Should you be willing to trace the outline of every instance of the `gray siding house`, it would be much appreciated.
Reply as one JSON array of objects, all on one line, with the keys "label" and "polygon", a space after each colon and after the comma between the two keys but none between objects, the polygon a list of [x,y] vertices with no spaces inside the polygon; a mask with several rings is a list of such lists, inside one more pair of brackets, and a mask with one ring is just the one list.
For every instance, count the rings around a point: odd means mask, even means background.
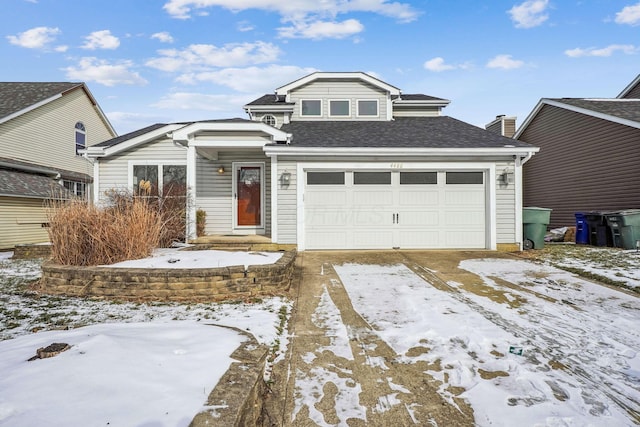
[{"label": "gray siding house", "polygon": [[187,237],[195,237],[195,213],[199,208],[207,212],[206,234],[268,236],[274,243],[296,245],[299,250],[338,249],[447,248],[520,249],[522,238],[522,166],[539,150],[532,145],[501,136],[441,114],[450,101],[422,94],[404,94],[398,88],[362,72],[317,72],[285,85],[243,106],[249,118],[181,123],[157,124],[89,147],[85,152],[95,163],[95,198],[99,204],[107,191],[118,188],[136,191],[141,180],[149,180],[160,194],[166,183],[176,181],[180,170],[190,195]]},{"label": "gray siding house", "polygon": [[59,197],[88,196],[91,191],[93,165],[80,154],[86,147],[117,135],[85,84],[81,83],[51,82],[0,82],[0,248],[10,248],[18,244],[48,242],[44,201],[56,193]]},{"label": "gray siding house", "polygon": [[640,208],[640,114],[640,75],[616,98],[597,99],[591,98],[542,98],[515,134],[515,139],[538,146],[542,150],[527,165],[524,171],[524,205],[529,206],[539,206],[553,209],[550,227],[557,227],[575,225],[575,212],[604,211]]}]

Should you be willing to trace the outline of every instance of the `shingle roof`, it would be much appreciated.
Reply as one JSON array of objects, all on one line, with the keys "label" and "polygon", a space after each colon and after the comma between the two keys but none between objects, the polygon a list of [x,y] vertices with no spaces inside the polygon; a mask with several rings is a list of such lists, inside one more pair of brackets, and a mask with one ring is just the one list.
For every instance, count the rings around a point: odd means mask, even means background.
[{"label": "shingle roof", "polygon": [[10,169],[14,169],[19,171],[31,173],[33,169],[44,171],[48,174],[59,174],[60,178],[73,181],[86,182],[88,183],[93,182],[93,178],[89,174],[62,169],[54,167],[41,165],[30,162],[4,157],[0,157],[0,167]]},{"label": "shingle roof", "polygon": [[110,147],[134,138],[136,137],[155,130],[168,125],[163,123],[157,123],[141,129],[136,130],[126,134],[101,142],[97,144],[93,145],[93,147]]},{"label": "shingle roof", "polygon": [[0,118],[3,118],[54,96],[68,91],[84,84],[82,83],[56,82],[0,82]]},{"label": "shingle roof", "polygon": [[640,122],[640,99],[596,99],[574,98],[556,98],[551,100],[572,106],[587,109],[599,113],[614,116],[623,119]]},{"label": "shingle roof", "polygon": [[281,130],[293,134],[290,146],[305,147],[345,147],[354,148],[358,147],[421,148],[498,148],[507,145],[518,147],[531,147],[531,145],[487,131],[483,129],[447,116],[437,117],[401,117],[391,121],[295,121],[282,126]]},{"label": "shingle roof", "polygon": [[48,176],[9,169],[0,168],[0,195],[5,196],[26,197],[31,198],[48,199],[53,197],[69,199],[73,197],[71,193],[54,180],[53,178]]},{"label": "shingle roof", "polygon": [[295,105],[295,103],[289,103],[285,102],[285,97],[276,95],[277,94],[267,94],[245,105]]},{"label": "shingle roof", "polygon": [[394,97],[394,100],[401,99],[399,100],[412,101],[426,100],[429,101],[446,101],[445,99],[423,94],[406,94],[402,93],[400,97]]}]

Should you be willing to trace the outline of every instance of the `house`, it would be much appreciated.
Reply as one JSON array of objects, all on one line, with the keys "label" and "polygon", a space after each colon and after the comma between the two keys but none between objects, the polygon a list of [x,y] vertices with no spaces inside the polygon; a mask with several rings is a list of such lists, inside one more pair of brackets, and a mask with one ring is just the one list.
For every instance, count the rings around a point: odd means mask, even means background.
[{"label": "house", "polygon": [[540,147],[541,151],[527,165],[524,171],[524,206],[538,206],[552,209],[550,226],[554,228],[576,224],[575,213],[594,211],[613,211],[640,207],[640,74],[615,98],[542,98],[515,134],[514,139]]},{"label": "house", "polygon": [[89,145],[115,137],[116,133],[84,83],[28,82],[0,82],[0,248],[11,248],[18,244],[48,242],[44,202],[55,193],[58,197],[85,196],[91,191],[93,165],[79,152]]},{"label": "house", "polygon": [[87,148],[86,153],[95,163],[95,196],[98,203],[111,188],[137,191],[141,180],[150,181],[158,193],[168,183],[185,180],[192,201],[188,208],[188,237],[195,236],[195,211],[202,208],[207,214],[207,234],[256,234],[268,236],[274,243],[298,246],[298,250],[325,249],[457,248],[518,249],[521,244],[521,182],[522,166],[538,149],[441,114],[450,101],[422,94],[403,94],[400,89],[363,72],[316,72],[280,87],[244,106],[248,119],[213,120],[184,123],[156,124]]}]

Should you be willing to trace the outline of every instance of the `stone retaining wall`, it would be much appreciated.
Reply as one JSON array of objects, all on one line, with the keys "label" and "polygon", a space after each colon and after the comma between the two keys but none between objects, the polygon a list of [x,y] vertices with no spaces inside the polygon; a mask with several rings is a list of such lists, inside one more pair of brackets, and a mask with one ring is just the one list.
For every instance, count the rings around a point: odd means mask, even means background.
[{"label": "stone retaining wall", "polygon": [[22,259],[45,258],[49,258],[51,255],[51,244],[25,244],[23,245],[16,245],[13,250],[13,259]]},{"label": "stone retaining wall", "polygon": [[93,296],[124,300],[194,301],[216,301],[282,293],[289,290],[293,274],[296,251],[286,251],[275,264],[249,266],[246,270],[243,265],[214,268],[190,269],[167,269],[91,267],[65,266],[46,261],[42,266],[42,276],[40,290],[47,293],[75,296]]}]

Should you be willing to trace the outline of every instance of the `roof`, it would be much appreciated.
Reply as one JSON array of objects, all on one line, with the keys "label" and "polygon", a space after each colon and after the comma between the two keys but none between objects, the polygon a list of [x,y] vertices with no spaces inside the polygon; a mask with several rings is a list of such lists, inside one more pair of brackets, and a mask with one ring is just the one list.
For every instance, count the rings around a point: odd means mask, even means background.
[{"label": "roof", "polygon": [[310,83],[316,80],[361,80],[390,93],[392,95],[400,95],[400,89],[366,73],[362,72],[314,72],[287,84],[276,89],[276,93],[279,95],[286,95],[292,90]]},{"label": "roof", "polygon": [[168,125],[164,123],[157,123],[141,129],[133,131],[129,133],[110,139],[94,145],[91,147],[110,147],[139,136]]},{"label": "roof", "polygon": [[58,183],[50,176],[11,169],[0,168],[0,196],[35,198],[40,199],[50,199],[55,195],[56,198],[73,198],[72,194]]},{"label": "roof", "polygon": [[575,98],[552,98],[551,100],[572,106],[589,110],[599,113],[608,115],[628,120],[640,122],[640,99],[597,99]]},{"label": "roof", "polygon": [[265,94],[265,95],[245,105],[248,106],[263,105],[295,105],[295,103],[285,102],[285,97],[274,94]]},{"label": "roof", "polygon": [[407,101],[448,101],[444,99],[423,94],[403,94],[393,97],[394,100]]},{"label": "roof", "polygon": [[627,98],[627,95],[636,89],[640,84],[640,74],[617,96],[617,98]]},{"label": "roof", "polygon": [[73,181],[88,182],[93,182],[93,178],[88,174],[58,168],[49,166],[45,166],[30,162],[4,157],[0,157],[0,168],[12,169],[23,172],[34,173],[51,176],[52,177],[59,176],[59,178]]},{"label": "roof", "polygon": [[58,82],[0,82],[0,118],[2,118],[18,112],[55,96],[66,92],[75,88],[83,86],[83,83]]},{"label": "roof", "polygon": [[506,146],[528,148],[533,146],[528,144],[498,135],[475,126],[447,116],[436,117],[401,117],[391,121],[296,121],[282,126],[282,130],[293,135],[290,146],[301,147],[312,147],[381,148],[501,148]]}]

